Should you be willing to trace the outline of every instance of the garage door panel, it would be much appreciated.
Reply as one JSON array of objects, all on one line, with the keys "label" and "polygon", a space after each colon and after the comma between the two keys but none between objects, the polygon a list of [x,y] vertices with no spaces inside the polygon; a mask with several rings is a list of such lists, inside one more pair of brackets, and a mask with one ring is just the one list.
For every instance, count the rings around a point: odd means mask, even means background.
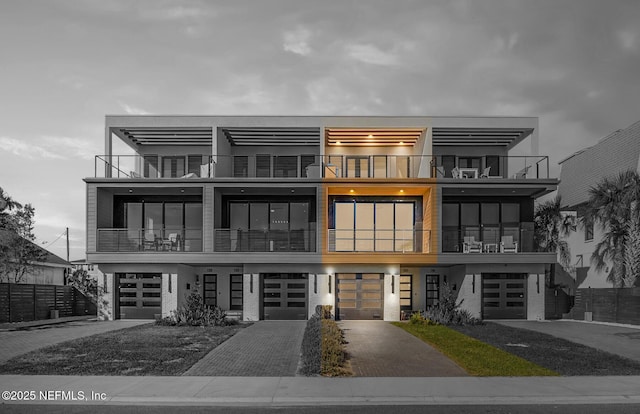
[{"label": "garage door panel", "polygon": [[482,287],[483,315],[484,319],[526,319],[526,274],[484,274]]},{"label": "garage door panel", "polygon": [[118,274],[118,302],[120,318],[125,319],[154,319],[156,314],[160,314],[162,302],[161,297],[161,274],[151,273],[139,273],[137,274],[130,273],[126,274]]},{"label": "garage door panel", "polygon": [[307,319],[307,274],[261,274],[263,282],[263,316],[265,320],[302,320]]},{"label": "garage door panel", "polygon": [[343,320],[352,319],[382,319],[383,313],[383,274],[336,274],[337,288],[337,305],[338,317]]}]

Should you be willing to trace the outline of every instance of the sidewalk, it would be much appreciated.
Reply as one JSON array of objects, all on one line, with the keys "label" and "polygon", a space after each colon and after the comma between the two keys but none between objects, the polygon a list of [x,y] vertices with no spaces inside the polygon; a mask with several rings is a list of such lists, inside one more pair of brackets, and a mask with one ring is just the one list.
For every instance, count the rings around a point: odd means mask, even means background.
[{"label": "sidewalk", "polygon": [[[154,377],[34,376],[8,375],[0,377],[0,391],[35,391],[34,401],[2,401],[11,404],[30,404],[57,403],[61,404],[156,405],[239,406],[275,407],[280,406],[413,404],[421,405],[583,404],[640,404],[640,377],[505,377],[385,378],[262,377]],[[104,393],[104,400],[82,401],[69,400],[71,392],[77,398],[82,390],[86,398],[91,399],[92,393]],[[60,394],[47,394],[41,396],[39,391],[56,391],[68,392],[66,398]],[[41,399],[49,395],[50,400]]]}]

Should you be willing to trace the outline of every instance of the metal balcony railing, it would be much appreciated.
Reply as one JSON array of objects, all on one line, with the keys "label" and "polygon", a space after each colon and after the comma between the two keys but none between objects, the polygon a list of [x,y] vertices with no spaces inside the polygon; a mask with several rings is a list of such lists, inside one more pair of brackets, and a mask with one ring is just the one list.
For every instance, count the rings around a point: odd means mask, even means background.
[{"label": "metal balcony railing", "polygon": [[202,252],[202,228],[160,229],[133,229],[111,228],[99,228],[97,231],[97,252]]},{"label": "metal balcony railing", "polygon": [[228,229],[214,229],[214,250],[217,252],[316,252],[316,230],[250,230]]},{"label": "metal balcony railing", "polygon": [[534,236],[533,223],[523,223],[520,225],[503,225],[476,227],[470,226],[463,229],[457,228],[450,228],[444,227],[442,230],[442,253],[514,253],[523,252],[527,253],[539,251],[534,242]]},{"label": "metal balcony railing", "polygon": [[367,252],[390,253],[430,253],[431,234],[431,230],[403,229],[328,229],[328,252]]},{"label": "metal balcony railing", "polygon": [[181,179],[216,178],[276,178],[281,179],[346,178],[350,179],[371,178],[392,179],[413,178],[464,179],[542,179],[549,178],[549,162],[547,156],[508,156],[458,157],[452,162],[443,163],[443,157],[430,155],[362,155],[336,154],[323,156],[315,155],[288,155],[259,154],[251,155],[100,155],[95,157],[95,178],[162,179],[166,178]]}]

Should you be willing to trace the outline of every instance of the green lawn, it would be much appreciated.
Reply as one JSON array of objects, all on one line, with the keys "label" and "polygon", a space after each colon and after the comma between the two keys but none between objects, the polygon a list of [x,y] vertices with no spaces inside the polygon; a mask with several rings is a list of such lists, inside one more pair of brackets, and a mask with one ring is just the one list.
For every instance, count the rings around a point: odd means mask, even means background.
[{"label": "green lawn", "polygon": [[34,351],[12,359],[0,366],[0,374],[64,375],[180,375],[214,348],[226,340],[247,325],[239,325],[219,327],[162,326],[150,324],[104,333],[69,341]]},{"label": "green lawn", "polygon": [[557,376],[557,373],[470,337],[442,325],[426,325],[395,322],[394,324],[433,346],[467,371],[470,375],[479,376]]}]

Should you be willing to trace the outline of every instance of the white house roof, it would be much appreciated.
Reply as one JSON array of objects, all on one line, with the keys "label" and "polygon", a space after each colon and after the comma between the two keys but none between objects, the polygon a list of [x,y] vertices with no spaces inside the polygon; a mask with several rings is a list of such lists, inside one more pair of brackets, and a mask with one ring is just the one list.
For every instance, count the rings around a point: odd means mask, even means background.
[{"label": "white house roof", "polygon": [[614,176],[621,172],[631,169],[638,170],[640,157],[640,120],[627,128],[613,133],[600,140],[596,145],[583,149],[560,161],[561,169],[560,181],[558,193],[562,197],[563,207],[574,207],[587,201],[589,197],[588,190],[604,177]]}]

